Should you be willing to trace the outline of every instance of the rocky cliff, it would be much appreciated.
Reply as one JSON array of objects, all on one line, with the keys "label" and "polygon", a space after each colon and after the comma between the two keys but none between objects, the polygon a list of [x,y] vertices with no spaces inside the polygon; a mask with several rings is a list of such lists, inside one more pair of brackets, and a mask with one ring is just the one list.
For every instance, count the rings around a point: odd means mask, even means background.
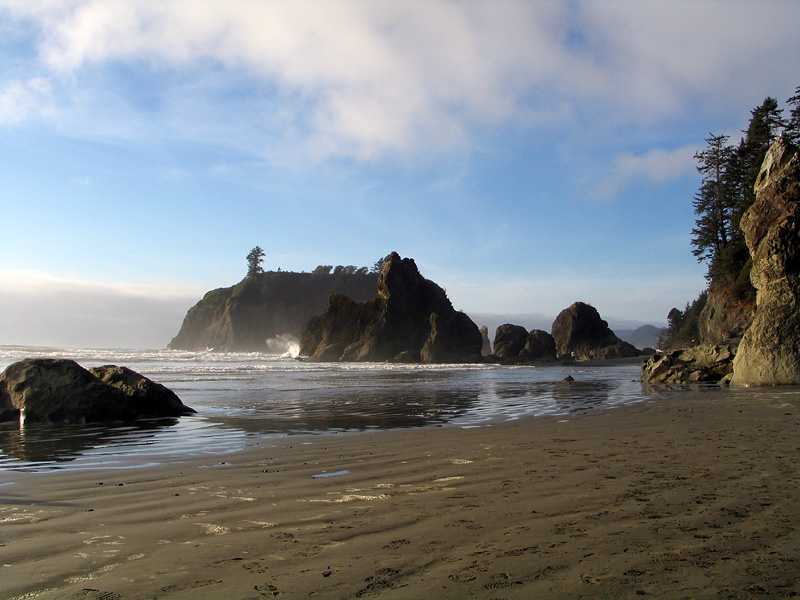
[{"label": "rocky cliff", "polygon": [[378,274],[337,272],[294,273],[290,272],[268,272],[248,277],[235,286],[209,291],[203,299],[188,311],[178,335],[168,345],[169,349],[184,350],[247,351],[267,351],[267,341],[285,334],[298,337],[304,324],[313,316],[324,311],[329,294],[339,293],[359,301],[367,300],[375,295]]},{"label": "rocky cliff", "polygon": [[324,313],[309,320],[301,333],[301,352],[312,360],[325,361],[385,361],[389,360],[430,363],[477,362],[481,359],[482,337],[477,326],[463,313],[454,310],[443,289],[420,274],[414,261],[392,252],[385,260],[377,284],[377,295],[369,301],[359,303],[341,294],[331,294]]},{"label": "rocky cliff", "polygon": [[756,290],[756,311],[752,323],[743,336],[733,363],[733,382],[752,385],[800,383],[800,157],[796,148],[779,138],[767,153],[754,188],[756,199],[741,220],[741,228],[752,258],[751,280]]},{"label": "rocky cliff", "polygon": [[699,342],[703,344],[713,345],[727,342],[729,340],[739,340],[752,322],[755,312],[755,304],[754,299],[737,293],[731,286],[721,283],[710,286],[705,304],[699,316],[698,324]]}]

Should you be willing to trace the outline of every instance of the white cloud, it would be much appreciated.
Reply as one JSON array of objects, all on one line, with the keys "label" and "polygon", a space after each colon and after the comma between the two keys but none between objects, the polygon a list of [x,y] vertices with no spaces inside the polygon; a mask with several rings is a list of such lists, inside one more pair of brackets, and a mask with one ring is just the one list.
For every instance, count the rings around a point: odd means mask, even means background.
[{"label": "white cloud", "polygon": [[[593,127],[612,127],[615,122],[650,122],[695,109],[699,97],[707,108],[747,93],[743,88],[766,90],[798,61],[797,27],[800,9],[792,2],[491,2],[255,1],[177,0],[158,2],[142,0],[68,0],[42,3],[4,2],[6,9],[40,24],[39,51],[44,72],[73,81],[78,102],[92,102],[97,95],[81,88],[85,71],[121,62],[161,74],[150,93],[170,96],[159,110],[172,112],[152,130],[187,119],[186,135],[204,130],[203,119],[219,107],[211,100],[215,94],[237,95],[225,76],[246,74],[257,83],[259,100],[231,99],[228,130],[206,132],[224,139],[260,138],[263,149],[288,139],[316,158],[353,158],[363,161],[448,150],[472,138],[473,129],[509,125],[556,130],[580,114]],[[124,124],[120,104],[109,122]],[[778,60],[787,65],[780,71],[762,68]],[[128,117],[129,130],[139,129],[136,117]],[[181,86],[191,88],[192,97],[180,97]],[[205,113],[192,113],[203,108],[198,96],[208,102]],[[110,87],[102,98],[119,92]]]},{"label": "white cloud", "polygon": [[0,344],[102,347],[163,348],[178,331],[188,309],[201,298],[205,290],[197,285],[185,285],[166,282],[141,284],[107,283],[54,276],[44,272],[0,269]]},{"label": "white cloud", "polygon": [[15,123],[36,116],[49,113],[52,109],[50,97],[51,87],[49,81],[42,77],[35,77],[25,81],[14,81],[7,83],[4,89],[0,90],[0,125]]},{"label": "white cloud", "polygon": [[612,168],[612,174],[593,184],[592,191],[597,198],[604,199],[612,198],[628,185],[637,180],[643,180],[649,183],[662,183],[678,179],[696,173],[696,163],[694,159],[694,154],[701,149],[699,145],[692,144],[672,150],[657,148],[652,149],[642,154],[625,153],[615,159]]}]

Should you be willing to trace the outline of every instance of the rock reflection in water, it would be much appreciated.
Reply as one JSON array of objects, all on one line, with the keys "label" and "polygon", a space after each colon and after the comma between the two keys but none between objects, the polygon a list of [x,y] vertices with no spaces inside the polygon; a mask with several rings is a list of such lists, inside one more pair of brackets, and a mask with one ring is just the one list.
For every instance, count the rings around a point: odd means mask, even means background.
[{"label": "rock reflection in water", "polygon": [[213,419],[249,432],[263,434],[288,433],[308,433],[334,431],[361,431],[373,429],[384,429],[422,427],[447,423],[468,412],[478,399],[478,393],[470,390],[410,390],[405,392],[373,389],[359,393],[351,389],[347,394],[342,389],[329,391],[326,398],[320,398],[315,394],[299,393],[285,396],[271,407],[268,401],[262,404],[259,419],[215,415]]},{"label": "rock reflection in water", "polygon": [[6,459],[15,459],[28,462],[64,462],[73,460],[87,450],[118,442],[120,437],[137,437],[141,445],[146,445],[148,440],[154,438],[158,430],[177,424],[179,420],[171,418],[140,422],[134,425],[116,426],[86,425],[59,425],[29,424],[21,427],[16,424],[4,424],[0,429],[0,457]]}]

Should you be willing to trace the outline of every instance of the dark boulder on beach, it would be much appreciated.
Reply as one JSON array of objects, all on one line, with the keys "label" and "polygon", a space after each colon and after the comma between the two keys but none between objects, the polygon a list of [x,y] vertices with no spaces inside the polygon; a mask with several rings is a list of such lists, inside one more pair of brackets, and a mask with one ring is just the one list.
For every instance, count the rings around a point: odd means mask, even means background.
[{"label": "dark boulder on beach", "polygon": [[400,257],[396,252],[385,258],[378,280],[377,294],[373,299],[358,303],[340,294],[331,294],[325,312],[310,319],[301,332],[300,353],[316,361],[393,361],[435,363],[452,363],[477,362],[481,359],[482,337],[478,328],[466,314],[454,310],[443,289],[433,282],[422,277],[413,259]]},{"label": "dark boulder on beach", "polygon": [[185,406],[174,392],[125,367],[108,366],[87,370],[74,361],[66,359],[25,359],[7,367],[0,377],[0,421],[20,420],[25,422],[68,423],[131,421],[142,418],[175,417],[195,413],[193,409]]},{"label": "dark boulder on beach", "polygon": [[619,339],[609,327],[606,321],[602,319],[595,308],[583,302],[577,302],[560,312],[552,326],[552,335],[555,341],[557,351],[560,356],[570,356],[573,352],[575,357],[582,360],[593,358],[604,359],[635,357],[641,353],[632,345]]}]

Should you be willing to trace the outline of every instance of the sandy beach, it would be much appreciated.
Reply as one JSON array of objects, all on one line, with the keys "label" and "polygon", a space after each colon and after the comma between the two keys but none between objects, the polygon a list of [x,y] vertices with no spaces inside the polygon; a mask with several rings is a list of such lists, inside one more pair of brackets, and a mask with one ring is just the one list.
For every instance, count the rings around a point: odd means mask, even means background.
[{"label": "sandy beach", "polygon": [[783,598],[800,594],[800,394],[772,395],[756,391],[742,396],[701,394],[606,411],[578,418],[540,418],[469,429],[450,427],[272,439],[213,464],[192,463],[131,469],[41,473],[0,473],[0,598],[180,599],[185,598],[608,598]]}]

